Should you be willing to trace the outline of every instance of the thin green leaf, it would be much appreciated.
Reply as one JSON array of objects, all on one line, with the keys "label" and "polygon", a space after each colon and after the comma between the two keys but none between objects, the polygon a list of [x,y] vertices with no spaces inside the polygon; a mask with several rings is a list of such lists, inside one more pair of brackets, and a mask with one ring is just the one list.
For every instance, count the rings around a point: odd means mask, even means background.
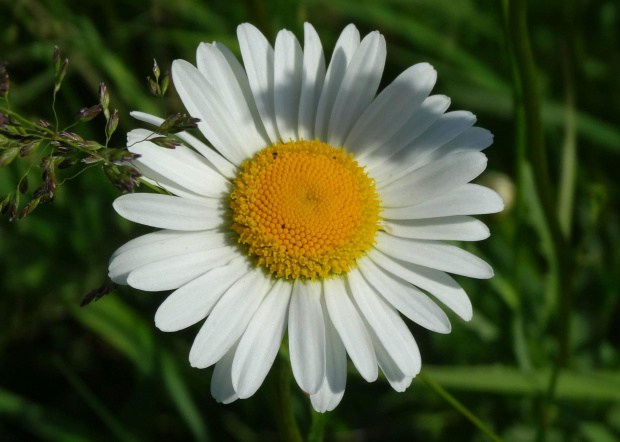
[{"label": "thin green leaf", "polygon": [[[530,396],[545,394],[551,373],[548,368],[540,369],[527,372],[513,367],[498,366],[454,367],[443,367],[425,366],[424,371],[437,382],[446,388],[467,391],[473,391],[500,394],[509,394]],[[562,371],[559,375],[556,394],[557,398],[566,400],[605,401],[620,401],[620,372],[604,372],[596,371],[579,373],[572,371]]]},{"label": "thin green leaf", "polygon": [[98,302],[83,308],[73,302],[69,303],[70,310],[74,317],[86,327],[98,335],[105,341],[123,354],[143,373],[152,373],[155,360],[153,334],[154,327],[143,319],[130,307],[116,296],[106,297],[105,302]]}]

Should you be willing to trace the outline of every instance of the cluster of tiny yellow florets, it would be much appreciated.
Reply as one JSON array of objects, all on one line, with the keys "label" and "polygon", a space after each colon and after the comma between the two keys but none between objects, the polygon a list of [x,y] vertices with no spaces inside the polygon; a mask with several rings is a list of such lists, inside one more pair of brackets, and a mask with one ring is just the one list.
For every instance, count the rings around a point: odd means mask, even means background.
[{"label": "cluster of tiny yellow florets", "polygon": [[370,249],[379,226],[380,203],[373,181],[344,149],[332,147],[319,141],[293,141],[274,145],[263,149],[250,160],[243,163],[231,194],[231,208],[233,212],[232,230],[239,234],[239,242],[248,246],[250,255],[256,257],[259,265],[266,267],[277,277],[314,279],[347,272],[364,253]]}]

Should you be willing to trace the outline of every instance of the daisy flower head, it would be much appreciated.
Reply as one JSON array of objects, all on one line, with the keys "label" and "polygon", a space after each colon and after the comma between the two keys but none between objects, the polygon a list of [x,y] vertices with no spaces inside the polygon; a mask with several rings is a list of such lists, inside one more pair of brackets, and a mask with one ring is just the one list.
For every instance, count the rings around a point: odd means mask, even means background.
[{"label": "daisy flower head", "polygon": [[[435,299],[468,321],[473,309],[465,292],[448,273],[489,279],[494,272],[483,260],[445,241],[476,241],[489,237],[487,226],[468,215],[501,212],[504,203],[494,191],[469,182],[485,170],[487,160],[480,151],[492,144],[491,132],[474,126],[475,115],[462,111],[446,112],[451,100],[442,95],[430,95],[437,73],[427,62],[411,66],[377,95],[386,57],[385,37],[375,31],[362,38],[353,24],[344,28],[327,65],[316,29],[305,23],[303,47],[291,31],[279,31],[274,48],[254,26],[242,23],[237,30],[243,65],[228,48],[217,42],[198,46],[196,66],[179,59],[172,64],[172,78],[183,104],[210,145],[185,132],[176,134],[184,144],[171,151],[149,141],[156,133],[141,128],[128,133],[129,150],[141,156],[135,163],[147,180],[168,194],[127,194],[114,201],[115,211],[128,220],[161,229],[128,242],[113,254],[108,271],[113,281],[147,291],[173,290],[156,312],[155,323],[162,331],[176,331],[204,321],[188,355],[192,366],[204,368],[215,364],[211,386],[212,397],[223,404],[255,394],[272,365],[287,330],[291,367],[299,387],[308,394],[316,411],[335,409],[345,393],[347,354],[363,378],[374,382],[380,368],[394,389],[404,391],[422,367],[416,342],[401,315],[439,334],[450,332],[450,321]],[[133,117],[157,126],[164,120],[136,111]]]}]

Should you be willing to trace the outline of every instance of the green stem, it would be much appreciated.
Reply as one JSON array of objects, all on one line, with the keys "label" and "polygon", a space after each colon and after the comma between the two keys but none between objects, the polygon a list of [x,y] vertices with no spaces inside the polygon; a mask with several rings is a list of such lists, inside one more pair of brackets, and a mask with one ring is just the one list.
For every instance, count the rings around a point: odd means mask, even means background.
[{"label": "green stem", "polygon": [[541,204],[545,226],[550,235],[553,258],[556,264],[557,298],[559,302],[559,320],[557,336],[559,351],[543,406],[538,437],[539,442],[544,440],[548,421],[546,417],[553,404],[559,371],[568,365],[570,349],[569,334],[570,315],[572,308],[572,299],[570,291],[570,283],[571,261],[568,244],[561,227],[555,202],[551,191],[552,187],[549,179],[543,129],[541,120],[539,96],[537,84],[537,74],[529,39],[527,27],[527,7],[526,0],[509,0],[507,7],[507,22],[509,45],[513,55],[516,68],[515,77],[515,89],[522,92],[518,97],[517,108],[522,107],[523,112],[517,114],[517,125],[524,124],[526,149],[526,159],[532,170],[536,192]]},{"label": "green stem", "polygon": [[492,440],[496,442],[500,442],[503,440],[498,436],[460,402],[433,380],[423,373],[421,373],[417,376],[445,400],[477,427]]},{"label": "green stem", "polygon": [[327,413],[321,413],[317,412],[313,409],[311,409],[312,417],[312,421],[310,429],[307,438],[307,442],[322,442],[323,440],[324,431],[327,420]]},{"label": "green stem", "polygon": [[562,156],[560,187],[558,210],[559,218],[563,234],[570,239],[572,224],[572,216],[574,193],[577,142],[576,139],[576,115],[574,91],[574,82],[571,69],[570,56],[567,48],[564,60],[564,68],[566,80],[566,95],[565,128],[564,142]]},{"label": "green stem", "polygon": [[55,110],[56,98],[56,91],[54,91],[53,96],[52,109],[55,120],[55,128],[58,129],[59,125],[59,121],[56,109]]},{"label": "green stem", "polygon": [[[35,124],[18,114],[19,113],[14,112],[7,108],[0,107],[0,111],[14,118],[29,129],[31,130],[35,130]],[[48,136],[43,135],[36,137],[42,141],[53,141],[57,140],[58,132],[44,127],[36,126],[36,130],[44,133]],[[76,143],[71,142],[67,140],[63,140],[63,143],[83,153],[90,155],[94,153],[93,151],[84,148],[80,146]],[[64,129],[65,131],[72,127],[78,123],[74,123]]]},{"label": "green stem", "polygon": [[301,434],[299,429],[292,409],[290,385],[291,368],[287,363],[279,354],[274,364],[274,369],[276,378],[274,383],[275,385],[275,402],[273,405],[273,411],[282,441],[291,442],[302,442]]}]

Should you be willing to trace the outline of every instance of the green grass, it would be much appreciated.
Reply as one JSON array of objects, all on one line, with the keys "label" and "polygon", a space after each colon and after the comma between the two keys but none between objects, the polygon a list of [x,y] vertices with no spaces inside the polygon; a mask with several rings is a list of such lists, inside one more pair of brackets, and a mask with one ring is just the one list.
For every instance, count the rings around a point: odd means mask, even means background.
[{"label": "green grass", "polygon": [[[395,394],[383,380],[369,385],[352,369],[343,403],[322,422],[311,415],[306,397],[292,385],[292,406],[303,435],[325,424],[325,441],[367,440],[479,441],[492,440],[452,404],[459,403],[495,435],[507,441],[620,441],[620,297],[620,215],[618,169],[620,162],[620,4],[614,1],[586,2],[552,0],[528,4],[529,35],[536,69],[542,126],[539,134],[547,161],[544,181],[528,136],[527,90],[515,66],[501,1],[364,0],[244,1],[160,0],[112,1],[0,0],[0,61],[6,60],[11,77],[11,107],[29,118],[54,120],[51,109],[53,83],[52,52],[56,44],[71,63],[56,105],[62,123],[69,124],[77,109],[98,103],[98,83],[105,82],[122,119],[110,145],[123,146],[125,132],[141,125],[127,115],[133,109],[164,115],[183,110],[173,90],[164,101],[150,96],[145,82],[155,57],[164,71],[177,57],[194,62],[196,45],[202,41],[222,41],[238,54],[235,32],[238,23],[253,22],[272,40],[278,30],[286,26],[301,39],[304,20],[315,25],[329,54],[342,27],[353,21],[363,33],[377,29],[386,35],[388,54],[383,86],[411,64],[427,60],[438,69],[439,79],[434,92],[451,96],[453,109],[469,109],[478,115],[478,124],[494,132],[495,144],[487,152],[490,172],[500,173],[514,185],[514,205],[500,215],[482,217],[492,231],[491,239],[465,247],[492,263],[497,276],[489,281],[458,279],[474,302],[474,319],[468,324],[451,314],[453,333],[438,336],[411,323],[422,353],[425,382],[417,378],[407,393]],[[168,335],[154,328],[153,315],[164,294],[141,292],[125,287],[85,308],[78,308],[83,295],[105,281],[109,256],[120,245],[146,230],[119,218],[110,205],[119,192],[109,184],[100,168],[95,167],[77,176],[69,168],[54,203],[40,206],[30,217],[11,223],[0,217],[0,440],[33,441],[274,440],[279,427],[270,410],[271,389],[264,387],[253,398],[226,406],[216,404],[209,393],[211,371],[190,368],[187,355],[197,328]],[[0,170],[0,200],[13,189],[30,165],[22,160]],[[101,116],[79,130],[82,137],[104,142]],[[554,388],[550,388],[560,349],[567,353]],[[551,218],[555,216],[564,247],[559,256]],[[562,159],[575,146],[574,166]],[[485,185],[496,183],[497,175],[486,173]],[[35,183],[40,172],[33,166],[28,175]],[[571,262],[570,272],[562,271],[561,258]],[[432,386],[433,381],[449,394],[445,396]],[[266,385],[278,382],[270,372]]]}]

